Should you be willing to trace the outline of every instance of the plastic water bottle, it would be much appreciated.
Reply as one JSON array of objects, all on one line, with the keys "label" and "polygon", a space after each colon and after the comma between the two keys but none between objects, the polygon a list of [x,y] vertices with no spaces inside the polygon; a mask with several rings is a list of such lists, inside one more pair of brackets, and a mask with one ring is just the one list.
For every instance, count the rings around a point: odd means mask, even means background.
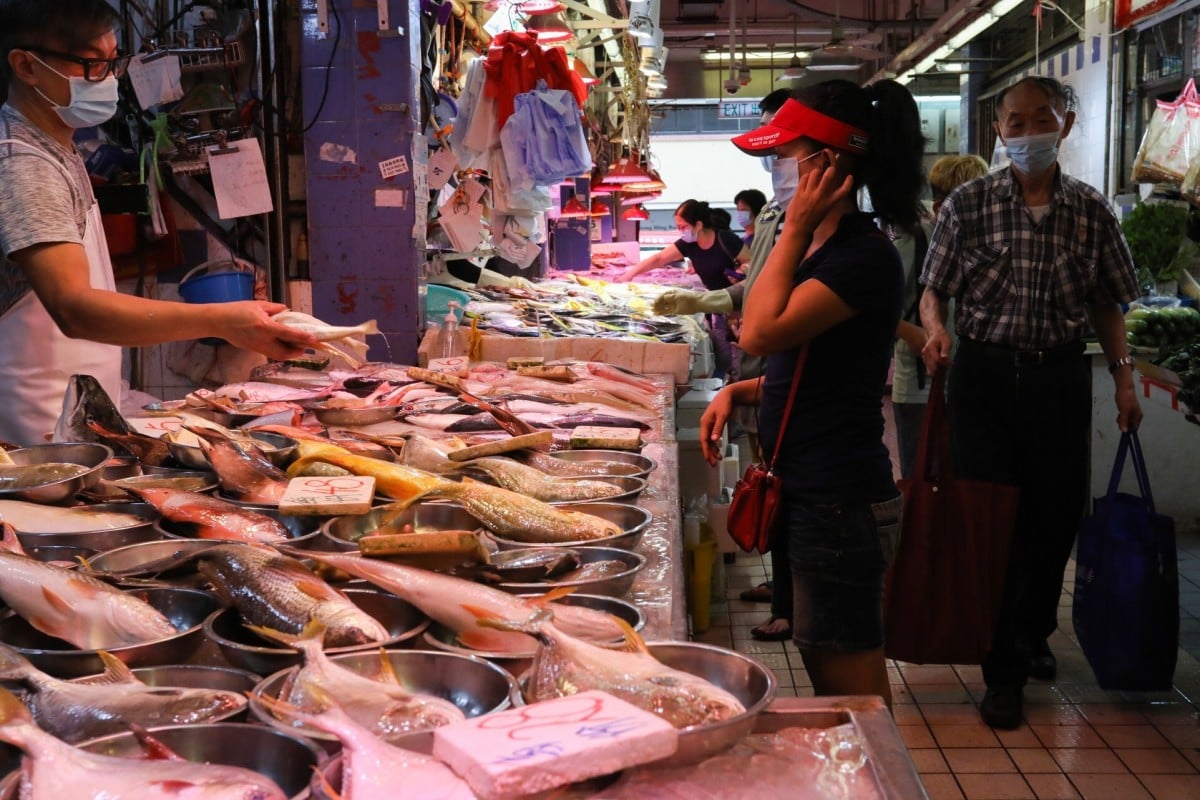
[{"label": "plastic water bottle", "polygon": [[455,312],[458,306],[457,301],[448,301],[449,310],[442,322],[440,338],[440,358],[452,358],[460,355],[458,344],[458,319]]}]

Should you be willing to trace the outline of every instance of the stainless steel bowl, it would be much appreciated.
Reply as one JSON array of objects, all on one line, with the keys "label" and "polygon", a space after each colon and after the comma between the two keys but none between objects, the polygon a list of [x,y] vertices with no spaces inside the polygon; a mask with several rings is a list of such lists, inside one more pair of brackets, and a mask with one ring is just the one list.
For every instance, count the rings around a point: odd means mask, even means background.
[{"label": "stainless steel bowl", "polygon": [[[128,577],[143,577],[160,573],[163,563],[174,557],[205,549],[214,545],[230,543],[205,540],[171,538],[139,543],[113,549],[96,554],[89,562],[93,569],[98,572],[116,573]],[[187,572],[194,572],[194,567],[188,567]]]},{"label": "stainless steel bowl", "polygon": [[750,733],[758,716],[773,700],[776,692],[776,680],[772,669],[747,656],[721,647],[693,642],[660,642],[648,644],[649,652],[665,665],[703,678],[727,691],[739,700],[746,709],[743,713],[719,722],[690,726],[680,730],[677,751],[672,756],[655,763],[662,766],[674,766],[692,764],[728,749]]},{"label": "stainless steel bowl", "polygon": [[381,521],[385,519],[398,529],[410,524],[415,532],[431,532],[447,530],[476,530],[482,527],[481,523],[460,506],[447,503],[416,503],[408,509],[398,514],[380,509],[373,510],[364,515],[334,517],[321,525],[321,536],[338,551],[353,552],[358,550],[358,539],[378,529]]},{"label": "stainless steel bowl", "polygon": [[[131,670],[135,678],[150,687],[200,689],[229,691],[244,697],[262,680],[257,674],[226,667],[191,665],[166,665]],[[206,722],[243,721],[248,715],[249,707],[248,703],[209,718]],[[77,679],[73,682],[87,683],[102,679],[105,675],[93,675]],[[123,730],[127,727],[122,725],[118,729]]]},{"label": "stainless steel bowl", "polygon": [[[257,431],[248,431],[249,435],[258,441],[265,456],[278,467],[285,468],[293,459],[298,446],[295,439],[277,434]],[[169,437],[166,440],[170,454],[179,463],[192,470],[207,471],[212,469],[207,457],[199,446],[191,446],[172,441]]]},{"label": "stainless steel bowl", "polygon": [[619,488],[620,493],[592,501],[566,501],[550,503],[553,505],[576,504],[580,502],[608,502],[631,503],[635,501],[647,487],[647,480],[641,477],[623,476],[597,477],[584,477],[564,478],[558,479],[567,482],[589,480],[599,481],[611,484]]},{"label": "stainless steel bowl", "polygon": [[113,481],[141,475],[141,464],[137,457],[130,455],[115,455],[104,464],[101,474],[103,480]]},{"label": "stainless steel bowl", "polygon": [[[132,487],[136,488],[148,485],[164,485],[168,488],[173,488],[200,493],[207,493],[216,489],[218,485],[218,479],[215,473],[209,470],[196,471],[190,470],[171,470],[160,473],[148,473],[124,478],[114,481],[115,485],[119,487]],[[178,481],[181,485],[171,486],[163,482]]]},{"label": "stainless steel bowl", "polygon": [[[204,633],[218,646],[228,662],[233,666],[263,675],[267,675],[301,663],[301,656],[298,651],[264,640],[246,628],[241,615],[234,607],[213,612],[203,623]],[[347,589],[343,591],[350,600],[377,620],[387,629],[389,636],[385,641],[325,649],[326,654],[337,654],[368,650],[374,651],[381,647],[405,646],[419,637],[429,625],[429,620],[412,605],[389,593],[371,589]]]},{"label": "stainless steel bowl", "polygon": [[[546,592],[556,589],[570,589],[592,595],[602,595],[619,598],[628,593],[637,574],[646,564],[646,558],[639,554],[618,548],[581,546],[568,548],[578,554],[581,566],[602,561],[623,561],[627,567],[616,575],[596,579],[556,580],[541,582],[500,582],[497,587],[513,593]],[[522,548],[531,552],[538,552],[544,548]],[[523,552],[520,550],[505,551],[505,555]]]},{"label": "stainless steel bowl", "polygon": [[[142,667],[185,662],[203,642],[203,622],[222,605],[214,595],[200,590],[180,588],[155,588],[130,590],[166,616],[178,632],[174,635],[144,643],[106,649],[113,655],[131,667]],[[38,668],[56,677],[71,678],[97,674],[105,670],[96,650],[76,650],[71,644],[38,631],[11,611],[0,617],[0,639],[13,647]]]},{"label": "stainless steel bowl", "polygon": [[50,482],[29,488],[0,490],[0,498],[10,498],[45,504],[69,504],[80,491],[96,486],[100,480],[105,464],[114,457],[112,449],[104,445],[93,443],[49,443],[9,451],[8,455],[15,464],[23,466],[50,463],[71,463],[87,467],[87,471],[73,477]]},{"label": "stainless steel bowl", "polygon": [[[321,517],[281,515],[278,509],[267,506],[252,506],[246,505],[246,509],[274,519],[280,522],[287,531],[288,537],[287,544],[302,547],[320,535]],[[191,540],[198,539],[192,533],[193,527],[188,523],[180,523],[161,518],[154,525],[162,537],[170,539]],[[213,544],[219,541],[242,541],[237,539],[222,540],[216,539],[202,539]]]},{"label": "stainless steel bowl", "polygon": [[[469,718],[503,710],[514,704],[522,703],[515,678],[504,669],[477,656],[425,650],[388,650],[383,653],[399,681],[406,691],[416,694],[432,695],[452,702]],[[261,704],[260,697],[278,698],[280,691],[298,668],[292,667],[269,676],[255,687],[250,695],[250,710],[255,718],[278,728],[300,734],[315,740],[337,741],[333,735],[305,726],[294,726],[277,718]],[[381,672],[381,654],[373,651],[338,655],[330,659],[340,666],[373,679]]]},{"label": "stainless steel bowl", "polygon": [[[300,800],[309,797],[308,788],[314,770],[322,766],[326,755],[312,743],[298,736],[261,726],[238,723],[212,723],[152,728],[149,732],[156,739],[186,760],[246,768],[271,778],[291,800]],[[133,733],[122,733],[94,739],[80,745],[84,750],[117,757],[138,757],[143,755],[142,748]]]},{"label": "stainless steel bowl", "polygon": [[352,407],[345,407],[329,406],[326,402],[315,404],[309,408],[315,415],[318,421],[327,426],[364,426],[389,421],[395,418],[399,407],[394,405],[376,405]]},{"label": "stainless steel bowl", "polygon": [[609,461],[634,465],[637,469],[630,476],[646,478],[657,466],[657,462],[650,457],[628,451],[597,449],[582,449],[578,450],[566,450],[554,452],[549,455],[568,461],[579,462]]},{"label": "stainless steel bowl", "polygon": [[93,510],[126,513],[140,520],[124,527],[85,531],[41,532],[16,532],[24,549],[51,545],[83,547],[99,552],[131,544],[161,539],[161,533],[154,528],[158,513],[150,504],[137,502],[133,503],[103,503],[90,506]]},{"label": "stainless steel bowl", "polygon": [[497,544],[501,550],[544,547],[560,547],[593,546],[614,547],[629,550],[633,549],[652,520],[651,512],[637,506],[610,502],[593,502],[556,505],[557,509],[594,515],[614,523],[621,528],[622,533],[602,538],[541,543],[513,540],[494,533],[488,534]]},{"label": "stainless steel bowl", "polygon": [[55,562],[65,565],[78,566],[80,557],[86,560],[96,555],[96,551],[89,548],[67,545],[46,545],[26,549],[26,554],[39,561],[46,562]]}]

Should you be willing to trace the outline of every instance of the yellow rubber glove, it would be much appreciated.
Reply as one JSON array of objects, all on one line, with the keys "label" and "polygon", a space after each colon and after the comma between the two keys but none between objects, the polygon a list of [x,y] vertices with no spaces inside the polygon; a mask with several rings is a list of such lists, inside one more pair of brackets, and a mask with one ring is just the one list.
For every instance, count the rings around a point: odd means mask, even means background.
[{"label": "yellow rubber glove", "polygon": [[662,315],[708,313],[730,313],[733,309],[733,299],[727,290],[710,291],[701,293],[678,289],[668,289],[654,301],[653,307],[654,313]]}]

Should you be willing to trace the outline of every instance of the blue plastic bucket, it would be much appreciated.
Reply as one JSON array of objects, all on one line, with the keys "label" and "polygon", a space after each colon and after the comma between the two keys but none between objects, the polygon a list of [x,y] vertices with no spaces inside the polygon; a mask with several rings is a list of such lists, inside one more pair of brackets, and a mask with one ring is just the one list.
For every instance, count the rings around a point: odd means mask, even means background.
[{"label": "blue plastic bucket", "polygon": [[426,291],[426,319],[429,324],[440,323],[450,311],[449,301],[453,300],[459,303],[454,313],[461,324],[464,310],[471,297],[463,292],[455,289],[437,284],[428,284]]},{"label": "blue plastic bucket", "polygon": [[179,293],[186,302],[195,304],[229,302],[254,299],[254,273],[238,269],[218,272],[210,272],[212,265],[201,265],[187,274],[179,285]]}]

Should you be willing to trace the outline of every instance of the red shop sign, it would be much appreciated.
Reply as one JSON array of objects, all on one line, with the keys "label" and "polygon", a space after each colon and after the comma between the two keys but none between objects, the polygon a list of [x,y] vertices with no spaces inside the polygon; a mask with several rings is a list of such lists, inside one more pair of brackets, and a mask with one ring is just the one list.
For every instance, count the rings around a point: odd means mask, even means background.
[{"label": "red shop sign", "polygon": [[1121,30],[1136,22],[1173,5],[1179,4],[1183,0],[1116,0],[1114,12],[1114,29]]}]

